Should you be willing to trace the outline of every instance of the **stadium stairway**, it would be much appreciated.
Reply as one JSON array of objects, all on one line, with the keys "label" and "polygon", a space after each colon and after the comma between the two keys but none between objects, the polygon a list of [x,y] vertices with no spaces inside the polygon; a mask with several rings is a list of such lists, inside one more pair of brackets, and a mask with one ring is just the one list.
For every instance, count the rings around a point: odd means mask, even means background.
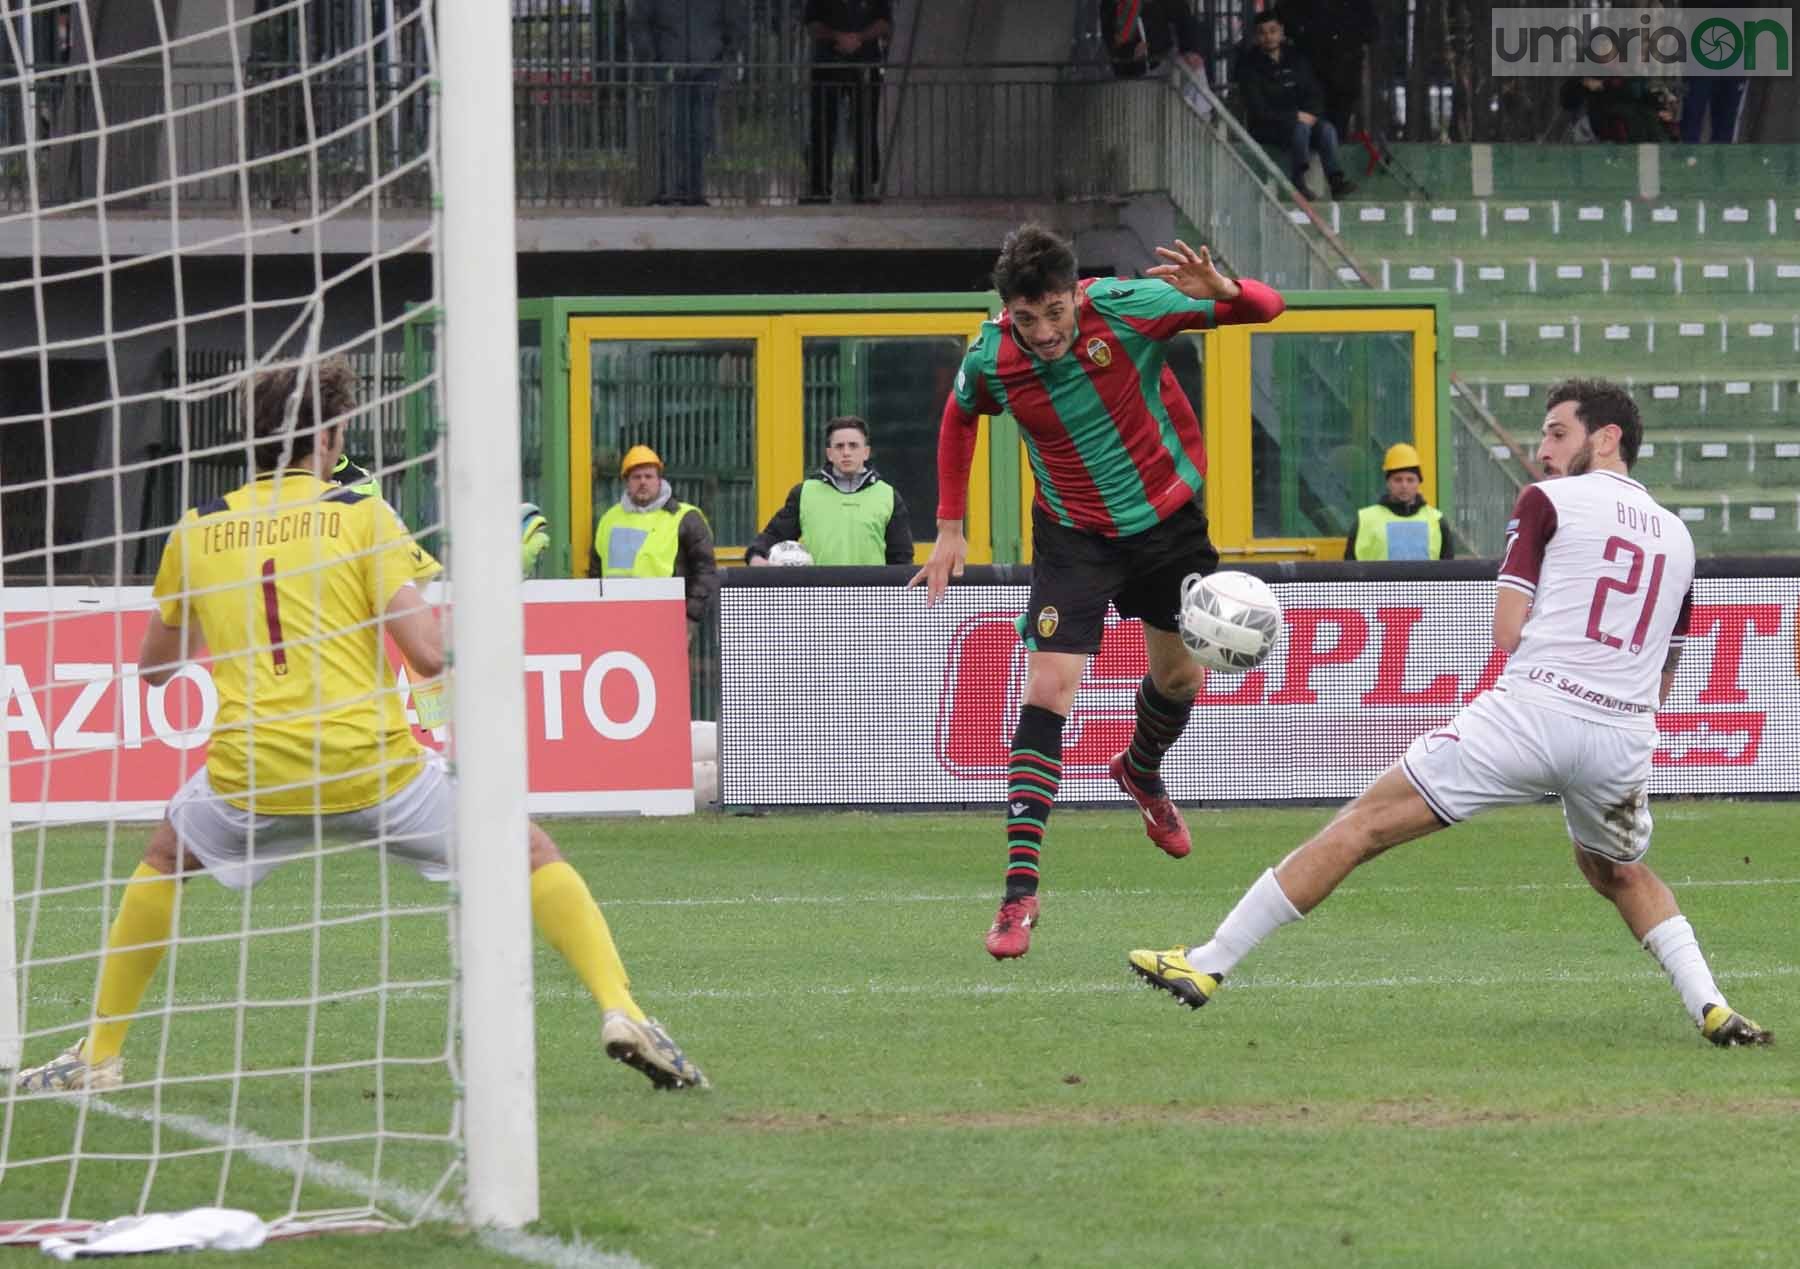
[{"label": "stadium stairway", "polygon": [[[1574,373],[1602,374],[1630,386],[1644,410],[1647,436],[1637,472],[1655,494],[1687,519],[1702,553],[1757,553],[1800,548],[1800,183],[1756,193],[1674,193],[1646,198],[1624,189],[1593,190],[1570,197],[1543,193],[1551,168],[1539,165],[1528,195],[1421,199],[1377,181],[1370,196],[1320,206],[1320,213],[1382,289],[1430,288],[1451,294],[1440,351],[1474,396],[1522,440],[1536,434],[1546,385]],[[1622,165],[1636,147],[1546,147],[1540,164],[1552,164],[1559,149]],[[1743,185],[1774,185],[1754,156],[1739,156]],[[1781,151],[1785,162],[1798,147],[1751,147]],[[1590,185],[1565,175],[1565,188]],[[1480,147],[1435,147],[1464,154]]]}]

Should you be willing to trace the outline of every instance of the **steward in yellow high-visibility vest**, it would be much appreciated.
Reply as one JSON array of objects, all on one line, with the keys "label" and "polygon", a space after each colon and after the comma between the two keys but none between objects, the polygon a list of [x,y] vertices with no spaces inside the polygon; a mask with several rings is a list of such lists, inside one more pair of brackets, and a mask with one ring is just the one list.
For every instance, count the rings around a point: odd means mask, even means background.
[{"label": "steward in yellow high-visibility vest", "polygon": [[1402,442],[1387,449],[1383,465],[1388,493],[1377,503],[1360,509],[1347,537],[1344,559],[1362,561],[1451,559],[1453,555],[1452,539],[1440,511],[1426,502],[1419,491],[1422,473],[1421,461],[1415,447]]},{"label": "steward in yellow high-visibility vest", "polygon": [[620,499],[603,513],[596,528],[589,573],[604,578],[635,577],[683,577],[686,581],[689,632],[703,619],[717,580],[713,538],[704,514],[695,506],[676,500],[663,472],[662,460],[648,446],[636,445],[627,452],[620,468],[626,489]]},{"label": "steward in yellow high-visibility vest", "polygon": [[913,541],[906,504],[896,489],[867,464],[871,454],[866,421],[850,414],[831,420],[826,425],[826,462],[818,472],[793,487],[785,503],[746,549],[746,560],[753,565],[768,565],[770,549],[780,542],[799,540],[815,565],[867,565],[913,563]]}]

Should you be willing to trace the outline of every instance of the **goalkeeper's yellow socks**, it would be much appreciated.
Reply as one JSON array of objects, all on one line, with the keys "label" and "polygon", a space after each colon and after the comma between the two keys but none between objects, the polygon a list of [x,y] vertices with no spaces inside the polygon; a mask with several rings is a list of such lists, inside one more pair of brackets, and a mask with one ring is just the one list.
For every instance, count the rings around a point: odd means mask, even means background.
[{"label": "goalkeeper's yellow socks", "polygon": [[603,1012],[622,1010],[635,1021],[644,1021],[645,1015],[629,994],[629,979],[604,918],[582,877],[566,861],[558,860],[535,870],[531,876],[531,897],[534,920],[540,932],[581,977]]},{"label": "goalkeeper's yellow socks", "polygon": [[161,873],[146,863],[140,863],[133,874],[108,937],[103,963],[96,1013],[82,1057],[92,1066],[120,1054],[131,1021],[106,1021],[136,1011],[144,992],[163,958],[172,927],[178,882],[174,875]]}]

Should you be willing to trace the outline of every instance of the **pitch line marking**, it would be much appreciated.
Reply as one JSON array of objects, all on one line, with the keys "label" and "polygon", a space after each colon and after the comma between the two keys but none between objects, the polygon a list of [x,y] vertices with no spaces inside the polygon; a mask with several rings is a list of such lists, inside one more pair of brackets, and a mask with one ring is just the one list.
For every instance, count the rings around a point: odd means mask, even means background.
[{"label": "pitch line marking", "polygon": [[[319,1158],[302,1149],[241,1128],[233,1129],[199,1116],[183,1114],[158,1115],[146,1109],[119,1104],[102,1097],[89,1096],[89,1109],[123,1120],[159,1124],[203,1141],[232,1148],[233,1153],[272,1171],[314,1180],[343,1192],[358,1195],[413,1212],[419,1220],[454,1221],[459,1214],[423,1192],[375,1180],[343,1164]],[[643,1263],[628,1255],[605,1252],[580,1242],[568,1243],[553,1237],[520,1231],[487,1228],[474,1232],[483,1247],[518,1260],[563,1269],[645,1269]]]}]

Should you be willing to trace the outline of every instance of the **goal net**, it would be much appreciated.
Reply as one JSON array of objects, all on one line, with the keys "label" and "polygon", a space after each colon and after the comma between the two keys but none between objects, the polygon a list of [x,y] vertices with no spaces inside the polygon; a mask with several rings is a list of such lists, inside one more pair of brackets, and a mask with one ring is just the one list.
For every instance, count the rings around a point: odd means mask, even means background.
[{"label": "goal net", "polygon": [[[296,371],[275,442],[284,461],[313,443],[299,416],[300,387],[322,394],[321,368],[340,358],[355,372],[344,454],[368,474],[335,477],[383,500],[446,570],[430,595],[448,598],[456,575],[482,578],[482,603],[453,623],[453,664],[517,665],[517,402],[505,355],[515,343],[507,7],[412,0],[220,0],[199,4],[0,0],[0,558],[5,762],[0,792],[0,1242],[32,1239],[58,1224],[209,1206],[243,1207],[290,1231],[336,1222],[399,1224],[452,1217],[512,1225],[536,1215],[531,1029],[528,924],[522,853],[498,869],[450,850],[448,886],[404,866],[408,843],[379,811],[359,835],[326,830],[324,789],[385,783],[412,753],[389,733],[345,736],[341,720],[403,707],[415,740],[449,752],[458,775],[456,840],[524,840],[522,749],[510,675],[451,676],[456,726],[421,729],[400,655],[372,611],[359,620],[378,633],[351,689],[334,661],[330,565],[275,547],[276,522],[259,576],[180,569],[181,634],[198,633],[203,610],[248,638],[236,671],[215,647],[165,677],[138,663],[147,627],[167,620],[150,585],[187,509],[227,508],[182,557],[239,551],[256,518],[235,502],[269,465],[249,434],[246,386],[262,371]],[[166,883],[139,864],[172,795],[228,747],[242,759],[243,857],[252,870],[302,838],[255,888],[232,890],[208,876]],[[40,1068],[79,1043],[109,1049],[123,1032],[116,1077],[79,1093],[17,1089],[15,1072]],[[311,757],[285,757],[245,715],[311,731]],[[302,687],[298,697],[241,668],[260,655]],[[156,887],[169,906],[163,927],[126,897]],[[104,977],[110,959],[154,970]],[[280,464],[259,486],[280,502]]]}]

